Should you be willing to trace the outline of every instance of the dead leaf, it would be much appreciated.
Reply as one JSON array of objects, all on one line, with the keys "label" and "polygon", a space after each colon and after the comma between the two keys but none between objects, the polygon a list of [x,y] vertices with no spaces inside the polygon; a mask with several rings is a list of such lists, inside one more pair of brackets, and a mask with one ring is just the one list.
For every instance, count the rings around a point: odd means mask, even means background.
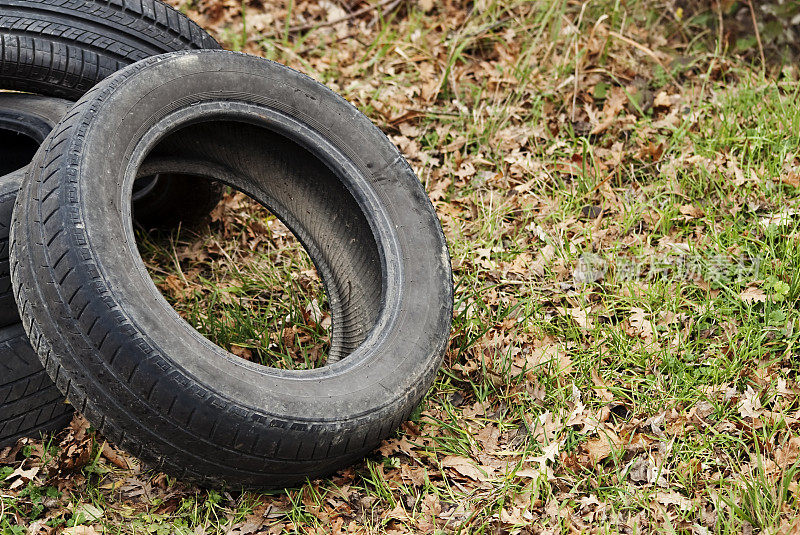
[{"label": "dead leaf", "polygon": [[767,302],[768,297],[763,290],[759,287],[749,286],[739,294],[739,298],[744,302],[750,304],[758,302]]},{"label": "dead leaf", "polygon": [[586,309],[578,307],[574,307],[569,309],[559,308],[558,309],[560,313],[568,315],[583,329],[588,331],[594,329],[594,324]]},{"label": "dead leaf", "polygon": [[612,433],[603,433],[600,437],[588,439],[583,445],[583,447],[589,456],[590,460],[593,465],[610,456],[619,446],[619,438]]},{"label": "dead leaf", "polygon": [[124,454],[119,453],[106,442],[103,443],[102,452],[103,456],[116,466],[123,469],[127,470],[131,469],[131,466]]},{"label": "dead leaf", "polygon": [[790,224],[794,221],[794,217],[800,213],[800,209],[790,209],[788,208],[776,213],[770,214],[766,217],[760,219],[759,223],[765,229],[771,226],[785,226]]},{"label": "dead leaf", "polygon": [[14,490],[21,487],[25,484],[31,481],[36,477],[40,470],[39,466],[26,469],[20,467],[15,470],[4,479],[12,481],[9,487],[10,490]]},{"label": "dead leaf", "polygon": [[598,134],[603,132],[616,122],[616,118],[620,111],[624,109],[628,101],[628,98],[624,88],[619,86],[615,86],[609,90],[603,109],[603,120],[592,128],[591,134]]},{"label": "dead leaf", "polygon": [[231,344],[231,353],[236,356],[248,361],[252,361],[252,353],[251,349],[234,344]]},{"label": "dead leaf", "polygon": [[510,511],[504,507],[500,512],[499,518],[501,522],[508,524],[517,525],[525,525],[530,524],[523,517],[523,512],[521,508],[512,508]]},{"label": "dead leaf", "polygon": [[590,373],[591,373],[592,380],[595,386],[595,391],[598,395],[603,401],[610,402],[614,400],[614,395],[608,390],[608,384],[603,381],[595,368],[592,368]]},{"label": "dead leaf", "polygon": [[675,96],[668,95],[665,91],[660,91],[655,97],[652,105],[656,108],[663,107],[668,108],[672,106]]},{"label": "dead leaf", "polygon": [[648,342],[654,341],[654,332],[652,323],[648,316],[648,314],[644,309],[632,306],[630,318],[629,316],[630,329],[626,329],[627,333],[632,336],[640,338]]},{"label": "dead leaf", "polygon": [[789,173],[780,176],[779,179],[780,182],[786,184],[795,188],[800,188],[800,172],[796,171],[790,171]]},{"label": "dead leaf", "polygon": [[675,505],[679,510],[686,511],[693,509],[693,504],[692,500],[675,491],[671,491],[667,492],[663,491],[659,491],[656,496],[658,502],[666,506]]},{"label": "dead leaf", "polygon": [[542,455],[530,458],[530,461],[537,463],[541,466],[544,466],[547,462],[553,463],[558,455],[560,448],[562,442],[554,441],[549,444],[543,447],[543,451]]},{"label": "dead leaf", "polygon": [[82,503],[75,506],[73,510],[74,515],[82,517],[84,522],[93,522],[99,520],[104,514],[103,510],[91,504],[86,503]]},{"label": "dead leaf", "polygon": [[378,450],[383,456],[388,457],[398,452],[402,452],[412,458],[417,458],[417,453],[414,449],[418,447],[409,441],[405,435],[399,438],[394,438],[386,440],[379,446]]},{"label": "dead leaf", "polygon": [[764,412],[761,402],[760,395],[750,386],[748,386],[745,392],[742,396],[738,404],[738,413],[744,418],[758,419]]},{"label": "dead leaf", "polygon": [[704,217],[705,213],[704,213],[703,209],[697,206],[688,204],[683,204],[685,205],[681,205],[679,209],[680,213],[690,219],[694,219]]},{"label": "dead leaf", "polygon": [[421,10],[426,13],[430,12],[433,8],[435,4],[434,0],[419,0],[419,5]]},{"label": "dead leaf", "polygon": [[476,481],[487,481],[489,473],[493,472],[492,468],[483,466],[479,469],[475,462],[468,458],[460,456],[447,456],[441,460],[441,465],[453,469],[460,474]]}]

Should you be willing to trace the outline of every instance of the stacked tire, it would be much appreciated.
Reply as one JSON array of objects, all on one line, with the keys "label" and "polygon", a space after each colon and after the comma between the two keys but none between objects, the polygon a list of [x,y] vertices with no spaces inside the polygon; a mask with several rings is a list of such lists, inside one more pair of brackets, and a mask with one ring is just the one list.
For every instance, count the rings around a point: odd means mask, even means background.
[{"label": "stacked tire", "polygon": [[[366,455],[412,413],[433,383],[448,341],[453,303],[453,289],[449,255],[439,221],[417,176],[387,137],[348,102],[305,75],[261,58],[218,50],[176,51],[145,58],[108,76],[73,105],[35,154],[18,193],[10,232],[11,280],[24,328],[49,376],[70,401],[105,437],[157,468],[199,484],[259,488],[291,486],[331,472]],[[136,186],[160,179],[178,177],[190,192],[207,179],[244,192],[279,218],[302,243],[322,277],[332,316],[331,348],[326,366],[310,370],[280,370],[239,359],[201,336],[172,309],[151,280],[135,246]],[[193,210],[192,202],[178,205],[178,217]]]},{"label": "stacked tire", "polygon": [[43,431],[59,429],[68,422],[72,411],[43,368],[22,327],[13,297],[9,261],[9,234],[13,208],[26,168],[15,169],[19,166],[27,166],[31,154],[72,106],[69,101],[21,94],[0,93],[0,127],[5,143],[0,143],[0,172],[10,172],[0,179],[0,447],[12,444],[16,439]]},{"label": "stacked tire", "polygon": [[[74,102],[103,79],[126,66],[153,55],[184,49],[221,48],[214,39],[188,18],[158,0],[0,0],[0,89],[26,92],[0,92],[0,448],[13,444],[18,438],[61,428],[70,420],[72,409],[47,375],[24,334],[11,290],[8,236],[14,203],[28,164],[41,143],[70,109]],[[157,181],[158,193],[139,201],[142,224],[149,227],[176,224],[170,198],[185,202],[187,190],[180,177],[167,177]],[[219,197],[219,190],[208,183],[190,212],[182,211],[186,221],[196,221],[213,208]]]}]

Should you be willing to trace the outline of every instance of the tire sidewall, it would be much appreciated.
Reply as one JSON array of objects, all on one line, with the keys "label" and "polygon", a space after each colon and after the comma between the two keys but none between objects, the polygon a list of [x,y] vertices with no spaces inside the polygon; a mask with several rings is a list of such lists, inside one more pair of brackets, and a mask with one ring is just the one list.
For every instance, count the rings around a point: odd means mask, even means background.
[{"label": "tire sidewall", "polygon": [[[138,411],[149,425],[164,427],[163,421],[145,401],[153,394],[153,386],[136,378],[160,375],[158,389],[177,393],[188,403],[203,404],[205,412],[199,417],[280,429],[303,421],[300,430],[319,434],[341,434],[367,420],[391,420],[420,401],[435,376],[446,345],[452,312],[452,280],[446,244],[438,220],[417,177],[387,138],[351,105],[308,77],[273,62],[234,53],[203,51],[190,54],[174,53],[145,60],[108,79],[91,98],[66,151],[68,161],[59,192],[64,234],[82,270],[68,283],[81,289],[75,304],[35,308],[48,336],[64,342],[58,353],[74,350],[80,361],[63,358],[64,365],[97,402],[114,397],[116,408],[109,406],[109,419],[123,416],[113,411]],[[332,143],[366,179],[398,242],[398,256],[386,262],[396,262],[399,293],[385,331],[378,333],[341,364],[308,372],[292,373],[253,365],[231,356],[204,339],[174,312],[147,277],[133,241],[123,183],[129,182],[119,169],[135,174],[129,165],[143,136],[160,120],[181,107],[217,99],[257,101],[305,125]],[[101,316],[104,325],[123,334],[129,340],[122,351],[116,344],[95,340],[83,317]],[[38,288],[44,302],[65,303],[71,298],[59,287]],[[73,318],[69,328],[57,329],[54,318]],[[43,192],[30,191],[32,198]]]}]

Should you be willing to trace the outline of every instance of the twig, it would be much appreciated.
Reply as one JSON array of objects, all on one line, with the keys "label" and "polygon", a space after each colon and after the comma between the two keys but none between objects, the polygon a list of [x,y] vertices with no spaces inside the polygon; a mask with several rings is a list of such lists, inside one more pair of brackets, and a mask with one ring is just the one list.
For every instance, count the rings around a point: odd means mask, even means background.
[{"label": "twig", "polygon": [[[383,13],[384,16],[392,12],[396,8],[398,7],[403,0],[395,0],[394,2],[389,4],[385,9]],[[367,27],[372,28],[378,21],[381,15],[375,15],[372,19],[367,25]]]},{"label": "twig", "polygon": [[718,56],[722,54],[723,43],[724,37],[724,22],[722,12],[721,3],[717,2],[716,8],[718,21],[718,47],[717,54]]},{"label": "twig", "polygon": [[315,23],[310,23],[298,26],[289,27],[286,31],[286,33],[294,33],[335,25],[339,23],[347,21],[360,16],[370,11],[377,9],[393,2],[398,2],[398,0],[382,0],[376,4],[367,6],[349,14],[330,21]]},{"label": "twig", "polygon": [[[327,47],[333,44],[349,39],[353,39],[366,47],[367,45],[358,39],[359,31],[354,31],[340,37],[321,43],[309,46],[296,53],[301,57],[322,46]],[[403,0],[395,0],[382,11],[384,16],[397,8]],[[379,15],[375,15],[367,25],[368,28],[373,27],[379,19]]]},{"label": "twig", "polygon": [[446,116],[459,117],[460,113],[444,111],[438,111],[431,108],[426,110],[425,109],[411,108],[404,108],[408,111],[418,113],[422,115],[429,115]]},{"label": "twig", "polygon": [[643,52],[656,62],[669,77],[673,83],[677,84],[677,81],[669,70],[664,65],[653,51],[647,47],[615,31],[609,31],[609,35],[610,35],[638,49]]},{"label": "twig", "polygon": [[754,27],[754,31],[758,46],[763,70],[766,70],[766,63],[764,50],[763,45],[761,38],[759,29],[752,0],[747,0],[751,16],[752,22]]},{"label": "twig", "polygon": [[212,240],[222,254],[228,261],[233,268],[237,273],[242,274],[237,265],[225,249],[220,245],[218,241],[214,238]]},{"label": "twig", "polygon": [[336,3],[340,5],[347,13],[352,13],[352,8],[349,4],[349,3],[343,0],[336,0]]},{"label": "twig", "polygon": [[579,49],[579,44],[580,28],[586,7],[587,7],[591,0],[588,0],[582,5],[576,26],[576,31],[574,40],[575,54],[575,67],[574,76],[573,93],[571,113],[571,120],[574,124],[575,118],[575,112],[579,82],[579,70],[580,66]]},{"label": "twig", "polygon": [[180,234],[180,227],[179,225],[177,234],[175,240],[169,240],[172,248],[172,253],[174,264],[179,274],[182,281],[188,286],[190,286],[182,270],[178,257],[176,247],[177,236]]}]

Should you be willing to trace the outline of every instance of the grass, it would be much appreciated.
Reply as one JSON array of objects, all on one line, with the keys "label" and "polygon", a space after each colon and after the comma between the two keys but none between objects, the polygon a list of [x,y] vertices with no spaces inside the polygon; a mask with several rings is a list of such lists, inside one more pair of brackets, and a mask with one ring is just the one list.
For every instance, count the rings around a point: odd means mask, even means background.
[{"label": "grass", "polygon": [[323,364],[329,344],[330,317],[322,284],[309,257],[288,229],[265,209],[250,201],[241,193],[227,192],[225,199],[216,209],[211,224],[200,231],[177,231],[168,235],[139,232],[138,242],[141,256],[150,269],[151,276],[173,307],[201,333],[222,347],[246,359],[274,367],[308,369]]},{"label": "grass", "polygon": [[[89,431],[80,443],[85,463],[64,472],[63,452],[77,441],[74,429],[45,444],[32,439],[4,470],[40,465],[45,473],[12,490],[13,476],[0,489],[3,533],[20,533],[39,520],[55,526],[92,525],[112,533],[400,532],[511,533],[775,533],[788,531],[798,512],[798,362],[800,263],[798,207],[800,127],[797,73],[775,64],[760,66],[756,49],[739,50],[718,30],[716,9],[681,10],[675,2],[522,2],[486,0],[468,7],[403,3],[391,10],[308,32],[289,31],[307,21],[328,21],[329,4],[315,2],[246,3],[246,28],[240,3],[174,1],[232,47],[285,62],[339,91],[384,129],[405,154],[430,193],[449,242],[456,280],[454,327],[444,367],[421,409],[372,456],[335,476],[271,494],[196,489],[139,467],[117,468],[103,452],[102,439]],[[140,248],[155,281],[179,313],[212,340],[246,358],[278,367],[321,366],[327,346],[326,304],[322,284],[298,244],[274,218],[239,195],[228,195],[207,229],[164,236],[140,235]],[[94,520],[79,512],[87,503],[103,514]],[[736,27],[725,11],[724,27]]]}]

